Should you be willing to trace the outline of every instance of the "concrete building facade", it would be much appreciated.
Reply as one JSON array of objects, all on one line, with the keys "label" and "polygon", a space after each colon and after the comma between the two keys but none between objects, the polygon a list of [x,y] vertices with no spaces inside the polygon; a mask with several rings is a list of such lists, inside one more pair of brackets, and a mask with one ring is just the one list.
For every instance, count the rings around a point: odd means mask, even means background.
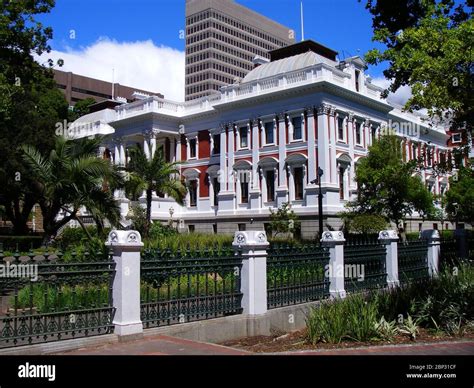
[{"label": "concrete building facade", "polygon": [[218,94],[220,87],[233,83],[237,79],[242,79],[254,68],[254,57],[269,58],[269,51],[294,43],[294,32],[289,28],[275,22],[231,0],[186,0],[186,66],[185,97],[186,101],[214,94]]},{"label": "concrete building facade", "polygon": [[91,98],[98,102],[120,98],[125,102],[130,102],[135,100],[134,93],[144,96],[156,96],[161,98],[165,97],[160,93],[147,91],[115,83],[108,82],[93,78],[80,75],[70,72],[65,72],[54,68],[54,78],[57,86],[64,94],[70,106],[74,106],[77,102],[87,98]]}]

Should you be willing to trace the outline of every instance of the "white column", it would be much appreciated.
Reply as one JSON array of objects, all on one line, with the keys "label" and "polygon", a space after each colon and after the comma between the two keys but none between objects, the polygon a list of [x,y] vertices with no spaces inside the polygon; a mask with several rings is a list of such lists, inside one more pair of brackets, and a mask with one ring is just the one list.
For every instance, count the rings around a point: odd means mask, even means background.
[{"label": "white column", "polygon": [[399,286],[398,263],[398,242],[399,238],[395,230],[386,230],[379,233],[379,238],[380,243],[386,246],[386,264],[387,284],[389,288],[393,288]]},{"label": "white column", "polygon": [[259,119],[253,120],[252,133],[252,186],[253,190],[257,190],[260,191],[258,175],[257,168],[258,170],[259,154]]},{"label": "white column", "polygon": [[120,165],[124,167],[126,164],[126,156],[125,147],[123,142],[121,142],[120,147]]},{"label": "white column", "polygon": [[330,157],[331,173],[330,175],[331,179],[331,183],[336,184],[337,182],[337,173],[336,158],[337,160],[336,153],[336,144],[335,121],[335,109],[331,107],[330,112],[329,120],[330,136],[330,142],[331,146],[330,151]]},{"label": "white column", "polygon": [[221,191],[228,191],[228,176],[227,157],[228,151],[227,153],[226,135],[226,131],[224,127],[220,134],[220,174],[219,178],[221,186]]},{"label": "white column", "polygon": [[[231,126],[229,129],[228,140],[228,168],[227,172],[229,175],[228,174],[228,179],[229,179],[231,172],[232,174],[234,163],[234,132],[237,128],[235,126]],[[228,191],[232,192],[236,191],[234,189],[234,185],[232,180],[231,179],[228,185]]]},{"label": "white column", "polygon": [[236,232],[233,243],[234,250],[242,255],[241,285],[243,314],[252,315],[261,315],[267,313],[267,249],[269,246],[265,231],[247,231],[245,232]]},{"label": "white column", "polygon": [[181,161],[181,136],[178,136],[177,140],[176,138],[175,153],[176,160],[177,162]]},{"label": "white column", "polygon": [[279,162],[279,187],[286,189],[287,187],[287,183],[286,174],[284,168],[285,168],[286,150],[286,130],[285,115],[281,114],[279,117],[278,132],[278,140]]},{"label": "white column", "polygon": [[116,272],[113,285],[113,304],[115,309],[115,313],[113,323],[115,327],[114,333],[120,336],[133,335],[139,334],[143,332],[143,326],[140,317],[140,252],[143,246],[139,232],[135,231],[123,231],[113,230],[109,234],[106,246],[112,249],[113,259],[116,265],[115,270]]},{"label": "white column", "polygon": [[146,157],[149,159],[151,158],[150,148],[149,146],[149,142],[146,134],[144,134],[143,137],[143,149]]},{"label": "white column", "polygon": [[214,154],[214,140],[213,133],[210,131],[208,131],[209,135],[210,143],[209,141],[210,147],[210,156],[213,156]]},{"label": "white column", "polygon": [[295,191],[294,178],[293,169],[291,166],[287,166],[287,170],[289,179],[288,185],[289,197],[289,201],[291,202],[295,200]]},{"label": "white column", "polygon": [[307,130],[308,136],[307,140],[308,154],[308,179],[310,183],[315,180],[317,176],[316,165],[315,140],[315,123],[314,112],[312,108],[307,111]]},{"label": "white column", "polygon": [[120,144],[118,140],[115,142],[114,149],[114,163],[116,166],[120,166],[121,161],[120,148]]},{"label": "white column", "polygon": [[440,235],[438,230],[432,229],[427,230],[423,230],[421,235],[422,239],[427,240],[428,244],[428,265],[429,273],[430,277],[437,277],[439,273],[439,268],[440,246]]},{"label": "white column", "polygon": [[328,183],[330,180],[330,166],[329,159],[330,161],[329,150],[328,120],[329,106],[322,104],[318,109],[318,161],[319,167],[323,170],[324,174],[321,179],[322,184]]},{"label": "white column", "polygon": [[150,135],[150,159],[153,159],[154,156],[157,148],[157,143],[156,134],[152,132]]},{"label": "white column", "polygon": [[326,270],[326,276],[328,276],[330,284],[329,289],[331,298],[345,298],[346,294],[344,284],[344,245],[345,239],[342,231],[337,231],[339,232],[327,231],[323,233],[321,241],[322,245],[329,248],[330,254],[329,264]]}]

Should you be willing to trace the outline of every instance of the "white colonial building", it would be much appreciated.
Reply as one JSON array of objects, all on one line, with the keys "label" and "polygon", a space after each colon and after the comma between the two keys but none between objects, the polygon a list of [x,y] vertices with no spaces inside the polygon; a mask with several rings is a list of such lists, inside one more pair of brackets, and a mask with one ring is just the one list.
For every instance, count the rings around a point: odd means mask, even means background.
[{"label": "white colonial building", "polygon": [[[431,126],[419,116],[402,112],[380,97],[382,89],[372,83],[365,71],[366,65],[359,56],[337,61],[336,52],[312,41],[306,41],[271,52],[271,61],[256,60],[256,67],[243,79],[222,88],[219,94],[184,103],[149,97],[87,115],[80,119],[84,123],[93,123],[94,133],[113,133],[103,152],[123,167],[127,162],[127,146],[141,144],[148,155],[152,155],[158,147],[163,147],[167,160],[185,162],[180,170],[189,188],[185,207],[180,206],[169,198],[155,196],[151,218],[168,222],[171,218],[184,230],[230,233],[251,223],[258,227],[268,221],[270,211],[289,201],[302,222],[302,236],[311,238],[317,233],[318,217],[318,187],[316,183],[318,167],[323,170],[322,183],[325,224],[337,227],[339,222],[336,215],[358,190],[354,180],[356,164],[367,155],[368,148],[385,127],[394,129],[401,138],[405,161],[423,156],[426,167],[420,174],[434,195],[447,190],[448,177],[434,174],[430,168],[444,158],[450,158],[445,129]],[[120,193],[123,215],[128,213],[129,201]],[[407,225],[409,230],[418,230],[422,221],[414,219]]]}]

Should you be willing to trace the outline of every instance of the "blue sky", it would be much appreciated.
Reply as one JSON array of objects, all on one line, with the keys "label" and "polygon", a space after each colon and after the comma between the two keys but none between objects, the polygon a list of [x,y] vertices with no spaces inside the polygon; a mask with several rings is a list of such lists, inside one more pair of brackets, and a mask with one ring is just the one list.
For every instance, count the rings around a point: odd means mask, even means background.
[{"label": "blue sky", "polygon": [[[114,80],[121,83],[140,82],[136,87],[160,88],[167,97],[171,94],[174,99],[180,99],[182,95],[170,91],[181,87],[176,79],[170,84],[160,75],[153,75],[163,79],[149,79],[154,67],[158,73],[173,72],[182,67],[184,72],[184,58],[178,57],[184,50],[184,40],[180,38],[180,30],[184,29],[185,0],[56,0],[56,6],[50,14],[41,16],[41,22],[53,28],[54,37],[51,43],[53,59],[60,57],[65,60],[65,69],[108,80],[112,77],[112,68],[114,68]],[[371,16],[365,8],[365,1],[349,0],[304,0],[305,18],[305,38],[315,40],[339,52],[341,56],[362,55],[375,45],[372,41]],[[294,29],[300,40],[300,0],[237,0],[237,2]],[[369,68],[370,74],[377,78],[382,76],[383,66]],[[149,81],[138,79],[143,70],[142,78],[148,77]],[[133,66],[139,66],[133,72]],[[124,65],[131,60],[129,66]],[[146,64],[154,64],[147,68]],[[133,78],[131,72],[135,73]]]}]

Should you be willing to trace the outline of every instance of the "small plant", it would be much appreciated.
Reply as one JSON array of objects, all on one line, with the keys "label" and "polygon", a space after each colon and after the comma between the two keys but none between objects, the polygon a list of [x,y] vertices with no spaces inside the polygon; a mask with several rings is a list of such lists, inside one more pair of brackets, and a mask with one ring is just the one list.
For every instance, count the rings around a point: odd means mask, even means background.
[{"label": "small plant", "polygon": [[308,341],[313,344],[316,344],[320,342],[335,343],[335,344],[340,343],[347,333],[347,321],[345,320],[344,305],[341,301],[330,301],[322,303],[319,307],[312,309],[307,319],[307,331]]},{"label": "small plant", "polygon": [[392,341],[397,334],[399,333],[399,330],[397,324],[395,320],[389,321],[386,320],[383,316],[379,321],[375,323],[374,328],[379,338],[386,341]]},{"label": "small plant", "polygon": [[419,332],[418,321],[412,319],[411,315],[408,315],[406,319],[402,321],[404,322],[400,325],[399,330],[400,333],[408,335],[411,340],[416,340],[416,336]]}]

